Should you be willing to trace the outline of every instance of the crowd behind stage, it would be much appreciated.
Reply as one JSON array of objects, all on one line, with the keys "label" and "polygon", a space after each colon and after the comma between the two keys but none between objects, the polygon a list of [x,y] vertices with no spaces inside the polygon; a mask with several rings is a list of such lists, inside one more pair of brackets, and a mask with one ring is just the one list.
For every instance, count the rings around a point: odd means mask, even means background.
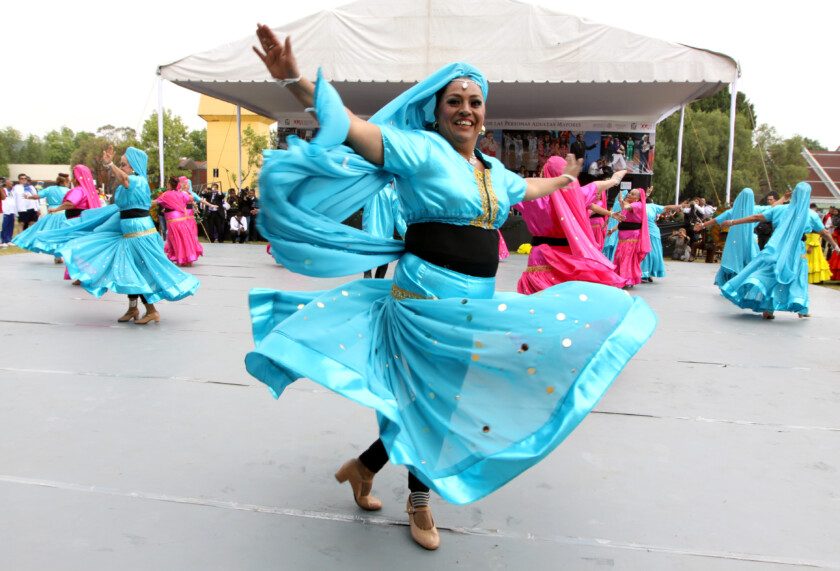
[{"label": "crowd behind stage", "polygon": [[[229,241],[236,243],[263,240],[257,229],[256,218],[259,211],[259,200],[254,189],[245,187],[238,191],[232,187],[224,194],[217,183],[212,183],[196,195],[201,199],[196,201],[196,218],[199,234],[211,242]],[[0,215],[3,221],[0,236],[0,248],[9,248],[14,235],[25,230],[35,223],[46,213],[48,206],[46,197],[38,194],[46,188],[58,188],[52,182],[34,181],[24,172],[16,178],[0,177]],[[165,238],[167,228],[162,206],[153,206],[151,213],[161,234]],[[113,195],[100,191],[100,198],[102,206],[113,203]],[[69,178],[68,174],[58,173],[56,178]],[[160,191],[152,196],[159,196]]]},{"label": "crowd behind stage", "polygon": [[[710,263],[719,263],[728,230],[716,224],[698,231],[697,225],[712,220],[717,215],[727,210],[728,206],[718,208],[703,197],[694,197],[682,202],[679,209],[667,210],[656,220],[661,229],[663,251],[673,260],[690,262],[700,260]],[[232,187],[225,193],[220,190],[218,183],[212,183],[198,195],[196,217],[199,235],[211,242],[224,242],[241,243],[264,240],[257,229],[256,220],[260,205],[255,190],[245,187],[238,191]],[[19,231],[23,231],[38,220],[43,213],[43,197],[37,199],[37,194],[44,185],[22,173],[16,179],[0,177],[0,211],[2,215],[2,232],[0,236],[0,248],[10,247],[16,224]],[[809,268],[809,283],[840,281],[840,256],[831,253],[830,246],[816,234],[806,240]],[[840,211],[837,207],[821,208],[812,203],[811,208],[819,215],[825,226],[840,242]],[[764,246],[773,229],[767,222],[756,225],[755,233],[760,247]],[[759,204],[783,204],[789,199],[790,193],[781,196],[775,192],[769,192]],[[166,218],[153,210],[153,216],[162,235],[166,236]],[[113,198],[109,195],[100,194],[102,205],[109,204]],[[519,215],[514,209],[510,220],[515,221]],[[604,178],[604,173],[593,173],[593,178]],[[610,165],[605,163],[605,173],[612,173]],[[819,262],[818,252],[828,265]],[[517,250],[519,244],[511,244]]]}]

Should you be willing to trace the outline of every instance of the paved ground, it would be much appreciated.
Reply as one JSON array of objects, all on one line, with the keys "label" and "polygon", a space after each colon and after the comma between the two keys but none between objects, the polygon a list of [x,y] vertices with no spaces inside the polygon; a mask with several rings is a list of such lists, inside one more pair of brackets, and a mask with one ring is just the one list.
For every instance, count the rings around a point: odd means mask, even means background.
[{"label": "paved ground", "polygon": [[[243,355],[251,346],[245,294],[253,286],[316,290],[342,281],[304,279],[275,266],[260,247],[207,244],[207,256],[192,270],[203,282],[197,296],[176,304],[161,304],[162,324],[145,328],[113,322],[124,311],[125,299],[109,295],[98,301],[60,279],[62,270],[47,257],[27,253],[0,258],[0,435],[0,566],[3,570],[290,569],[559,569],[722,570],[840,568],[840,292],[812,287],[814,318],[802,321],[786,313],[767,323],[728,304],[711,284],[715,266],[669,263],[670,278],[634,289],[659,313],[660,325],[653,339],[627,368],[595,412],[544,462],[489,498],[466,507],[433,504],[444,542],[440,551],[428,554],[412,544],[405,525],[404,471],[390,466],[377,479],[375,487],[386,506],[373,518],[354,509],[349,489],[335,484],[332,471],[376,437],[373,414],[308,382],[299,382],[277,402],[243,370]],[[516,255],[501,266],[498,289],[512,289],[525,260]]]}]

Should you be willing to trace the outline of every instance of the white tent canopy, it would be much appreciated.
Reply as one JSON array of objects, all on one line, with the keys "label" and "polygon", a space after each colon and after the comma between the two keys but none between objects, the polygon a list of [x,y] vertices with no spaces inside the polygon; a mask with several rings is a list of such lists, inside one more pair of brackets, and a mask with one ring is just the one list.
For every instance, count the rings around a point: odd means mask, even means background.
[{"label": "white tent canopy", "polygon": [[[687,102],[713,94],[738,76],[737,62],[725,55],[646,37],[513,0],[362,0],[342,7],[325,11],[273,28],[280,38],[291,35],[294,49],[304,74],[312,79],[320,65],[326,78],[333,82],[351,110],[368,116],[401,91],[447,63],[463,60],[480,68],[490,82],[488,118],[628,119],[655,124]],[[254,112],[279,120],[301,112],[298,102],[271,80],[262,63],[251,50],[257,39],[254,35],[160,67],[160,76],[176,84],[242,106]]]},{"label": "white tent canopy", "polygon": [[[462,61],[478,66],[490,83],[487,116],[489,121],[530,119],[535,120],[618,121],[635,131],[652,131],[658,122],[691,101],[711,95],[735,81],[740,72],[734,59],[718,53],[651,38],[514,0],[362,0],[273,28],[281,39],[290,34],[302,74],[314,79],[318,65],[341,94],[346,105],[359,115],[369,116],[403,90],[449,62]],[[257,38],[253,35],[158,68],[159,76],[178,85],[227,101],[279,121],[305,118],[298,102],[272,79],[251,49]],[[624,130],[617,124],[604,125],[602,130]]]}]

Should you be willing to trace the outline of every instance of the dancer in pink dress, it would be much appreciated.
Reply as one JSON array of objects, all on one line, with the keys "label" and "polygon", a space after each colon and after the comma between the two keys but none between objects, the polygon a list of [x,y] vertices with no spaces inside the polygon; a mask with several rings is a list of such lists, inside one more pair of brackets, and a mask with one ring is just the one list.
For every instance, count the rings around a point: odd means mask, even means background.
[{"label": "dancer in pink dress", "polygon": [[589,214],[589,219],[592,230],[594,240],[599,249],[603,250],[606,235],[607,219],[612,216],[612,212],[608,209],[607,192],[610,188],[619,184],[627,172],[625,169],[614,173],[612,177],[604,181],[596,181],[582,187],[584,191],[586,199],[586,204]]},{"label": "dancer in pink dress", "polygon": [[624,221],[617,226],[619,240],[615,255],[616,270],[621,277],[625,279],[628,287],[641,283],[641,262],[651,250],[650,238],[646,210],[646,197],[644,189],[638,188],[629,192],[622,204],[622,209],[624,213]]},{"label": "dancer in pink dress", "polygon": [[[518,293],[533,294],[557,284],[569,281],[583,281],[621,287],[627,282],[614,272],[614,266],[602,253],[594,241],[586,207],[587,194],[575,180],[564,189],[533,201],[521,202],[513,207],[521,212],[532,237],[532,248],[529,255],[528,264],[517,285]],[[554,156],[548,159],[543,170],[543,177],[554,177],[563,172],[566,162],[563,158]]]},{"label": "dancer in pink dress", "polygon": [[164,247],[164,251],[169,260],[180,266],[190,266],[201,254],[203,250],[197,240],[194,227],[194,218],[187,213],[187,204],[193,202],[192,197],[177,189],[180,180],[171,176],[168,182],[169,189],[153,200],[163,209],[163,214],[167,224],[166,241]]},{"label": "dancer in pink dress", "polygon": [[[73,167],[73,179],[76,184],[64,197],[61,205],[48,211],[52,214],[63,210],[68,221],[79,218],[83,210],[98,208],[102,205],[90,170],[86,165],[79,164]],[[53,254],[63,244],[51,243],[49,248]],[[65,267],[64,279],[69,281],[70,275]],[[77,279],[73,284],[78,285]]]}]

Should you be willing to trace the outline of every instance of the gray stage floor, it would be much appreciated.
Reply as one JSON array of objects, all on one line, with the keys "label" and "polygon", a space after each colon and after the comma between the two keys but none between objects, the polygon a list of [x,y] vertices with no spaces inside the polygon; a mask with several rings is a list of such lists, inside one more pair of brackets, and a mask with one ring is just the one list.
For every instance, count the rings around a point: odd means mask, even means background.
[{"label": "gray stage floor", "polygon": [[[61,279],[62,269],[45,256],[29,254],[0,257],[0,435],[0,570],[428,569],[753,569],[840,568],[840,292],[812,287],[814,317],[803,321],[787,313],[768,323],[727,303],[711,284],[716,266],[668,262],[670,278],[635,289],[660,315],[658,331],[580,428],[546,460],[491,497],[469,506],[433,505],[442,533],[442,549],[432,554],[413,545],[405,526],[405,472],[391,465],[378,476],[374,487],[386,505],[374,518],[355,509],[348,487],[336,485],[332,475],[341,462],[360,451],[376,437],[374,414],[307,381],[298,382],[277,402],[244,370],[243,357],[251,346],[246,298],[248,288],[320,289],[344,281],[304,279],[274,265],[260,246],[207,244],[207,254],[191,271],[203,281],[198,295],[176,304],[161,304],[162,323],[145,328],[114,323],[124,309],[125,299],[111,294],[98,301]],[[499,289],[512,289],[526,259],[517,255],[500,266]]]}]

